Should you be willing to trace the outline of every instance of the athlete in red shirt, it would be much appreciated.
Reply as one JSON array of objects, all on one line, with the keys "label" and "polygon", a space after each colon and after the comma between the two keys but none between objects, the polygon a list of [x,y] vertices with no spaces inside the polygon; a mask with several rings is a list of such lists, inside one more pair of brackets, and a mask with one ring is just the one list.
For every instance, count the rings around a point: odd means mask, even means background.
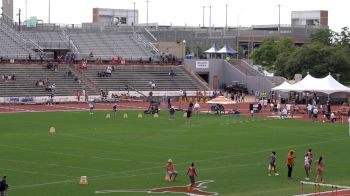
[{"label": "athlete in red shirt", "polygon": [[194,163],[191,163],[191,165],[188,170],[187,174],[189,177],[191,183],[190,188],[193,188],[195,185],[195,177],[197,177],[197,175],[194,165]]}]

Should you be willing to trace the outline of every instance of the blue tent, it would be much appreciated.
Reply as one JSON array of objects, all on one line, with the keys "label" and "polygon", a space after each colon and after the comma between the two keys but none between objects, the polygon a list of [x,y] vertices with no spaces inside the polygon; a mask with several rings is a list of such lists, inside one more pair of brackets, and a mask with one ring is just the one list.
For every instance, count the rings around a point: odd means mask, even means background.
[{"label": "blue tent", "polygon": [[205,51],[204,53],[213,54],[217,54],[220,49],[219,48],[216,44],[217,43],[214,43],[211,48]]},{"label": "blue tent", "polygon": [[225,44],[223,48],[218,51],[217,52],[217,53],[224,54],[228,54],[233,55],[234,54],[238,54],[238,52],[233,49],[229,46]]}]

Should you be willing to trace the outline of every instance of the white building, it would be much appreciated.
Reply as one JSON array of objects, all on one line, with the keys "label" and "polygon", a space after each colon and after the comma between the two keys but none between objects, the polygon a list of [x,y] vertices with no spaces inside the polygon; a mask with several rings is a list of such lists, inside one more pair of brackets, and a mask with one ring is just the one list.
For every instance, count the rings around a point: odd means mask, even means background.
[{"label": "white building", "polygon": [[93,23],[107,25],[128,26],[138,25],[138,19],[139,13],[138,15],[138,10],[118,9],[100,8],[99,8],[93,8]]},{"label": "white building", "polygon": [[328,11],[322,10],[315,10],[311,11],[292,11],[291,16],[291,22],[292,26],[312,26],[323,27],[328,28]]}]

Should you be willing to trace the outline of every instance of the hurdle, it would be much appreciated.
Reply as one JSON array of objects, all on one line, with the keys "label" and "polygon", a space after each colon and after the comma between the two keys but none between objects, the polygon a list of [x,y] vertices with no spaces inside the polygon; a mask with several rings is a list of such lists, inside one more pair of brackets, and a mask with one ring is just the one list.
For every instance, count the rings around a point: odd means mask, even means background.
[{"label": "hurdle", "polygon": [[[338,192],[341,191],[343,190],[341,189],[348,189],[349,191],[350,187],[348,186],[336,185],[332,184],[316,183],[314,182],[300,181],[301,187],[301,195],[295,195],[298,196],[305,196],[318,195],[323,193],[320,190],[321,187],[330,187],[332,190],[324,193],[331,193],[331,195],[338,195]],[[314,186],[314,193],[306,194],[304,194],[304,185],[310,185]]]}]

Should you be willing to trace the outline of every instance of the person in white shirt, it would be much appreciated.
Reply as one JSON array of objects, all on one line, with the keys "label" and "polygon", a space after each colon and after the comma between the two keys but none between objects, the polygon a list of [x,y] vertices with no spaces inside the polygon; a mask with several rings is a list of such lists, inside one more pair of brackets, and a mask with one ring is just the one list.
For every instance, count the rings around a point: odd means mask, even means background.
[{"label": "person in white shirt", "polygon": [[197,101],[194,106],[194,108],[197,114],[199,113],[200,107],[199,103]]},{"label": "person in white shirt", "polygon": [[90,102],[89,104],[89,108],[90,114],[94,114],[93,113],[94,106],[93,103]]},{"label": "person in white shirt", "polygon": [[308,154],[306,154],[304,158],[304,165],[305,173],[306,175],[305,180],[308,180],[306,181],[310,180],[309,175],[310,169],[311,165],[310,167],[310,162]]}]

